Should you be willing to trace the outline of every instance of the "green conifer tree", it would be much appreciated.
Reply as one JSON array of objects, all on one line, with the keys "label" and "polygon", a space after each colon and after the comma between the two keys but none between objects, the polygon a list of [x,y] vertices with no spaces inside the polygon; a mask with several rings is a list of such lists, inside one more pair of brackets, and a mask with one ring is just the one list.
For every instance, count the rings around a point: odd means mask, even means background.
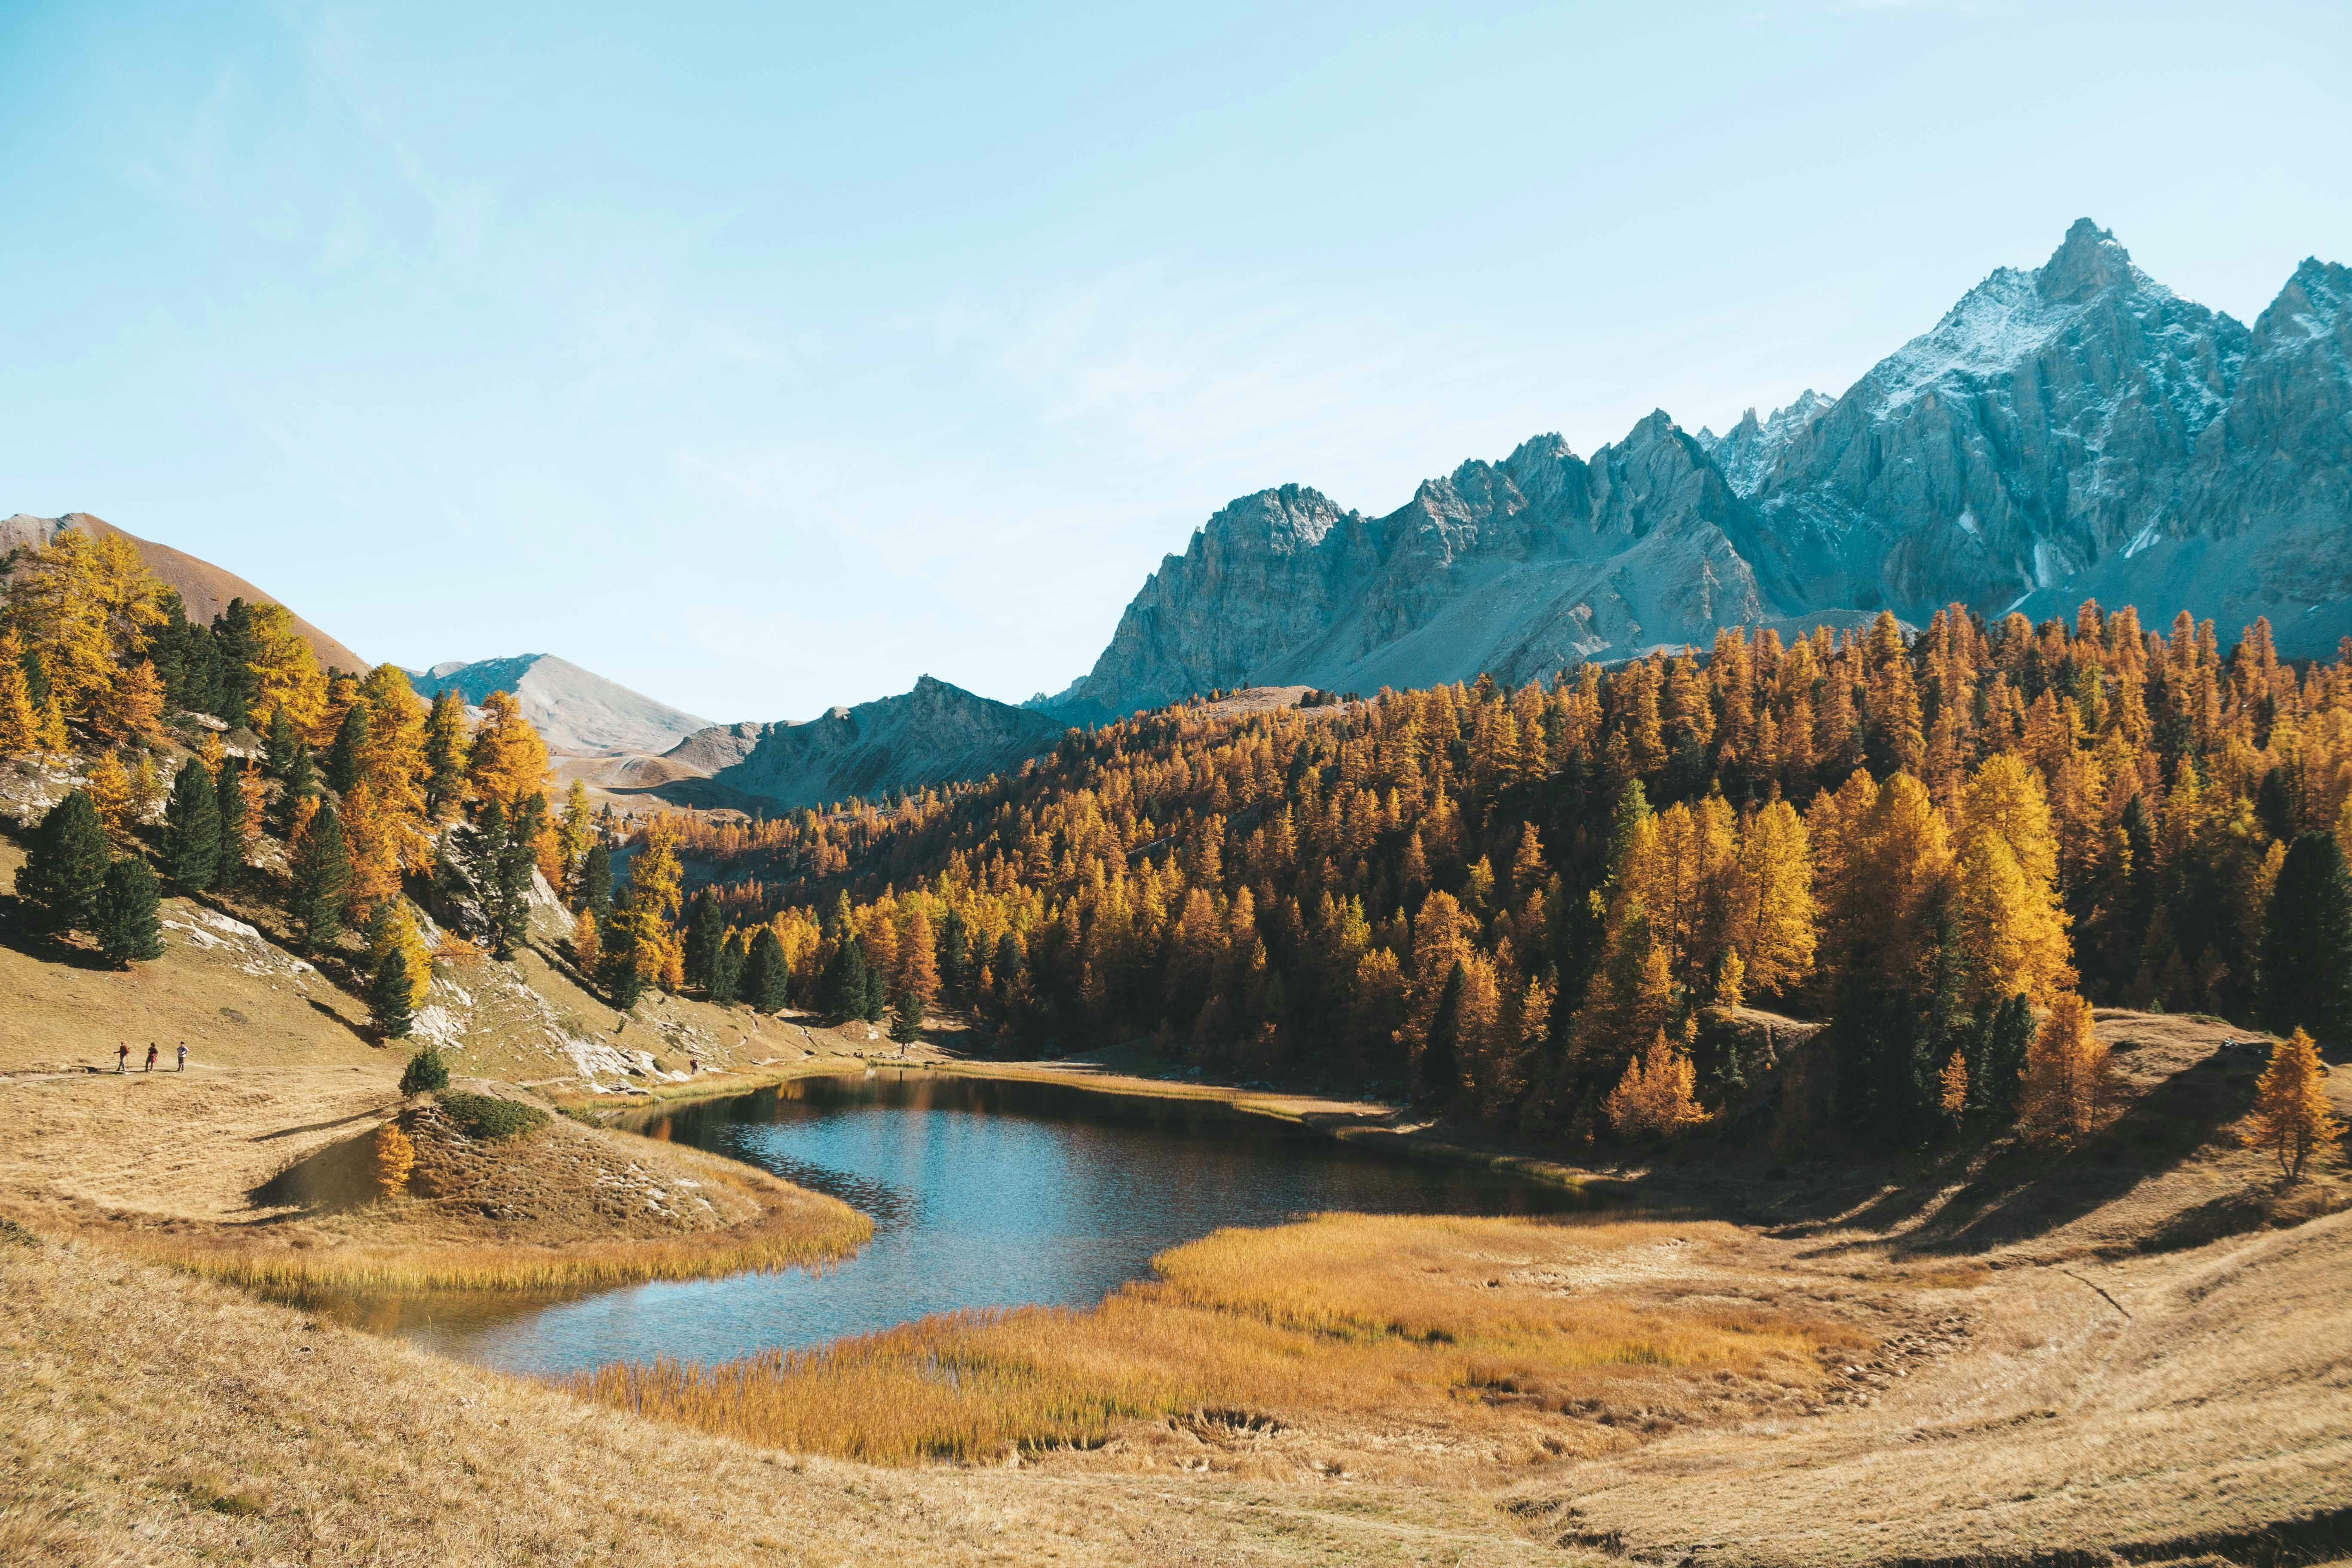
[{"label": "green conifer tree", "polygon": [[741,995],[743,976],[748,963],[750,934],[740,932],[720,944],[712,970],[709,984],[709,999],[718,1005],[731,1005]]},{"label": "green conifer tree", "polygon": [[725,941],[725,919],[716,889],[708,887],[697,895],[689,907],[683,947],[683,968],[687,982],[710,991],[715,969]]},{"label": "green conifer tree", "polygon": [[101,950],[119,965],[160,958],[163,952],[156,879],[143,860],[135,855],[116,858],[106,871],[99,900],[96,932]]},{"label": "green conifer tree", "polygon": [[887,987],[886,976],[877,969],[868,967],[866,972],[864,998],[859,1016],[869,1025],[881,1023],[887,1008]]},{"label": "green conifer tree", "polygon": [[778,1013],[787,1005],[790,976],[789,968],[780,940],[772,927],[761,927],[751,940],[742,984],[744,1000],[756,1011]]},{"label": "green conifer tree", "polygon": [[917,1042],[921,1037],[923,1007],[920,1002],[910,990],[901,989],[893,999],[888,1037],[903,1048]]},{"label": "green conifer tree", "polygon": [[257,648],[250,607],[240,598],[235,598],[214,622],[213,631],[220,679],[219,704],[214,711],[234,729],[247,727],[253,721],[252,706],[258,694],[253,666]]},{"label": "green conifer tree", "polygon": [[591,846],[583,858],[577,900],[581,907],[593,915],[600,922],[609,917],[613,908],[614,879],[609,849],[600,841]]},{"label": "green conifer tree", "polygon": [[315,953],[332,944],[343,931],[351,869],[348,845],[332,802],[322,801],[306,831],[299,837],[289,863],[291,884],[288,911],[297,927],[303,951]]},{"label": "green conifer tree", "polygon": [[216,781],[200,760],[191,757],[179,767],[166,807],[163,842],[163,865],[171,879],[184,893],[198,893],[213,886],[222,858],[222,837]]},{"label": "green conifer tree", "polygon": [[294,729],[290,717],[281,704],[271,711],[265,732],[261,768],[267,776],[283,782],[289,781],[298,751],[307,751],[307,745]]},{"label": "green conifer tree", "polygon": [[246,829],[245,805],[241,783],[245,763],[236,757],[225,757],[215,778],[215,814],[217,827],[217,854],[213,880],[214,886],[231,886],[242,879],[252,847]]},{"label": "green conifer tree", "polygon": [[411,1003],[412,979],[405,952],[396,944],[385,952],[372,978],[367,994],[372,1018],[380,1034],[386,1039],[405,1038],[413,1027]]},{"label": "green conifer tree", "polygon": [[425,749],[426,764],[425,798],[429,816],[443,817],[463,798],[467,756],[462,700],[455,689],[446,689],[436,694],[426,723]]},{"label": "green conifer tree", "polygon": [[96,931],[100,900],[110,854],[94,804],[86,791],[76,789],[50,809],[32,837],[26,861],[16,872],[16,890],[29,910],[36,927],[51,931]]},{"label": "green conifer tree", "polygon": [[2315,832],[2298,835],[2289,847],[2273,888],[2260,954],[2261,1022],[2282,1037],[2301,1026],[2324,1045],[2344,1040],[2352,1030],[2352,879],[2348,879],[2341,849],[2332,833]]},{"label": "green conifer tree", "polygon": [[351,789],[360,777],[369,736],[370,714],[365,700],[354,700],[342,717],[326,758],[324,773],[327,784],[340,795]]}]

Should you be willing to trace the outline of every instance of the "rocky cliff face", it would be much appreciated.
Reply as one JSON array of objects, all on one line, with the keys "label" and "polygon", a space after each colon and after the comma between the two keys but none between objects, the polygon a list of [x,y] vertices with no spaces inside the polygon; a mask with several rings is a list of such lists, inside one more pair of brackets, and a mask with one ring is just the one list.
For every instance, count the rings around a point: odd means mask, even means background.
[{"label": "rocky cliff face", "polygon": [[2352,617],[2352,272],[2306,261],[2253,329],[2175,295],[2137,268],[2110,234],[2084,219],[2040,269],[2001,268],[1834,401],[1810,391],[1764,421],[1751,412],[1727,436],[1685,434],[1662,412],[1584,461],[1555,436],[1534,438],[1499,464],[1468,462],[1391,514],[1370,519],[1297,485],[1241,499],[1216,515],[1144,584],[1093,670],[1049,705],[1076,718],[1116,714],[1223,685],[1302,682],[1346,690],[1472,678],[1528,679],[1583,659],[1623,658],[1659,644],[1704,643],[1729,624],[1852,622],[1886,608],[1916,622],[1955,600],[1990,616],[2070,614],[2083,597],[2136,605],[2152,625],[2184,608],[2221,622],[2225,637],[2266,614],[2288,654],[2330,653]]},{"label": "rocky cliff face", "polygon": [[712,726],[689,736],[663,757],[682,772],[704,775],[729,796],[770,807],[816,805],[856,795],[870,798],[951,780],[975,778],[1011,770],[1051,747],[1064,731],[1062,721],[1041,712],[990,700],[925,675],[908,693],[827,712],[807,722]]}]

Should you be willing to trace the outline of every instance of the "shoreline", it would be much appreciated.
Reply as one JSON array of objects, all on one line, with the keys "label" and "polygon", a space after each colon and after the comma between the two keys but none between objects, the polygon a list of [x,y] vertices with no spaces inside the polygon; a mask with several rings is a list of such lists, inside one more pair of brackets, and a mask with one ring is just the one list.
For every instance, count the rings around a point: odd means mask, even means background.
[{"label": "shoreline", "polygon": [[[1481,1148],[1433,1133],[1433,1124],[1401,1127],[1392,1124],[1404,1109],[1377,1101],[1346,1101],[1311,1094],[1145,1077],[1084,1061],[979,1061],[963,1058],[910,1058],[853,1056],[808,1058],[782,1070],[729,1075],[727,1084],[669,1085],[627,1100],[604,1125],[635,1133],[634,1119],[675,1106],[751,1094],[800,1078],[851,1076],[871,1070],[915,1071],[1021,1082],[1050,1083],[1108,1097],[1148,1098],[1219,1105],[1236,1114],[1283,1121],[1339,1142],[1398,1157],[1490,1170],[1593,1196],[1631,1204],[1646,1173],[1626,1175],[1601,1173],[1528,1153]],[[607,1105],[606,1098],[582,1100],[565,1097],[557,1101],[568,1112]]]}]

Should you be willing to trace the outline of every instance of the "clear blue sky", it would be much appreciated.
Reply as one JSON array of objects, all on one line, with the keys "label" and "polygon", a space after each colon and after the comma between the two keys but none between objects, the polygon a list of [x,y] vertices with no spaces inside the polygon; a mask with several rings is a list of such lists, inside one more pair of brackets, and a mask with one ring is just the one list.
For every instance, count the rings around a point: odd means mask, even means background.
[{"label": "clear blue sky", "polygon": [[2305,254],[2352,262],[2352,6],[1801,4],[1712,6],[1074,5],[73,5],[0,2],[1,512],[86,510],[244,573],[370,656],[409,664],[547,650],[715,720],[788,718],[905,689],[922,671],[1014,700],[1085,670],[1145,574],[1229,498],[1294,479],[1375,513],[1402,504],[1419,479],[1553,428],[1587,454],[1659,405],[1693,428],[1851,381],[1999,264],[2038,265],[2076,216],[2094,216],[2175,289],[2251,321]]}]

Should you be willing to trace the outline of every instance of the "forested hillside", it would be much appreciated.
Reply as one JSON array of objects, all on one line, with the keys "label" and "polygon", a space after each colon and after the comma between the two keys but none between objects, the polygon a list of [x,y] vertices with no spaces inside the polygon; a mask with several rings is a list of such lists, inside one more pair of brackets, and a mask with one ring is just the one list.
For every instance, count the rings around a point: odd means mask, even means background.
[{"label": "forested hillside", "polygon": [[2085,1002],[2164,1006],[2329,1037],[2344,1029],[2352,915],[2339,837],[2352,831],[2352,667],[2282,665],[2261,622],[2225,657],[2209,622],[2146,632],[2132,612],[2084,604],[2072,625],[1946,612],[1913,639],[1888,616],[1858,636],[1724,633],[1704,657],[1686,650],[1507,690],[1485,679],[1332,707],[1231,716],[1195,703],[1068,735],[1054,754],[985,784],[753,825],[658,822],[648,837],[716,864],[721,884],[696,900],[684,946],[688,978],[830,1009],[882,1015],[884,995],[963,1003],[1028,1046],[1073,1048],[1149,1034],[1167,1051],[1226,1072],[1391,1085],[1536,1135],[1676,1132],[1727,1101],[1747,1070],[1738,1048],[1708,1047],[1705,1019],[1744,1002],[1831,1021],[1832,1079],[1780,1098],[1790,1137],[1814,1114],[1876,1140],[1911,1140],[1956,1116],[2023,1111],[2051,1138],[2095,1118],[2104,1074]]}]

